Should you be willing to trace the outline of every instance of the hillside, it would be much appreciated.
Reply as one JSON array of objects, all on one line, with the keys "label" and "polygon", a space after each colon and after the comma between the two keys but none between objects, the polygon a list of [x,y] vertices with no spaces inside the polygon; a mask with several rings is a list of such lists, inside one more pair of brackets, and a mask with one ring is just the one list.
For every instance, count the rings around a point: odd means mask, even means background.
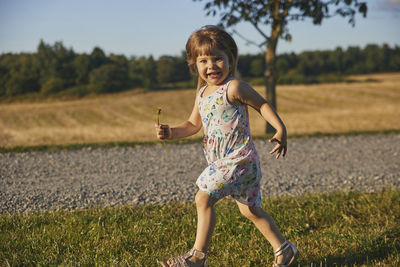
[{"label": "hillside", "polygon": [[[155,140],[154,125],[156,118],[156,110],[158,106],[162,107],[161,122],[173,125],[178,123],[187,118],[191,111],[195,94],[195,89],[147,92],[136,90],[115,94],[85,97],[81,99],[64,101],[58,100],[46,100],[38,102],[0,103],[0,146],[5,147],[86,143],[132,141],[150,141]],[[281,85],[277,87],[277,95],[278,111],[287,126],[289,136],[320,133],[338,133],[391,130],[400,130],[400,73],[364,75],[349,77],[353,82],[349,83],[340,83],[309,85]],[[265,123],[255,111],[251,111],[251,126],[254,136],[263,136]],[[259,86],[255,88],[263,95],[265,88]]]}]

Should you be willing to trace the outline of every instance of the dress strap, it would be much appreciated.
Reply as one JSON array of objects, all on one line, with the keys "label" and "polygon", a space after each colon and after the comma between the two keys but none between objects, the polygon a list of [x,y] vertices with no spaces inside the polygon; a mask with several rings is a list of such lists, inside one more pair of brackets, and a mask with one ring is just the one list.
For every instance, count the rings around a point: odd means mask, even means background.
[{"label": "dress strap", "polygon": [[[228,78],[226,82],[220,87],[221,88],[217,90],[226,90],[229,84],[232,80],[236,80],[235,79],[234,77],[229,77],[231,78]],[[201,98],[201,96],[206,88],[208,86],[206,85],[205,85],[199,89],[199,95]]]},{"label": "dress strap", "polygon": [[236,78],[235,77],[232,77],[228,78],[225,84],[228,85],[232,80],[236,80]]},{"label": "dress strap", "polygon": [[223,95],[226,102],[232,105],[233,104],[229,101],[228,96],[228,87],[231,81],[235,80],[235,78],[234,77],[230,77],[225,83],[223,87],[222,86],[222,91],[221,91]]},{"label": "dress strap", "polygon": [[228,78],[224,85],[224,90],[228,90],[227,89],[229,85],[232,80],[236,80],[235,79],[234,77],[229,77],[231,78]]},{"label": "dress strap", "polygon": [[208,85],[204,85],[204,86],[200,88],[199,93],[200,98],[201,96],[202,95],[204,91],[207,86]]}]

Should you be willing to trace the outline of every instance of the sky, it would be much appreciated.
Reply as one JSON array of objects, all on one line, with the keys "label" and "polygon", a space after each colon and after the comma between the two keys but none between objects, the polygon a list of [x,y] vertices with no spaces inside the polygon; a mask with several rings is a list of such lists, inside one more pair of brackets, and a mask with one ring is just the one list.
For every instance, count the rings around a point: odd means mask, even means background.
[{"label": "sky", "polygon": [[[60,0],[0,0],[0,54],[5,53],[35,52],[40,40],[52,45],[57,41],[61,41],[65,47],[71,48],[78,53],[90,53],[95,46],[99,47],[108,54],[122,54],[128,57],[135,56],[152,56],[156,58],[163,55],[177,56],[181,54],[185,47],[186,41],[192,32],[204,25],[218,23],[218,17],[207,17],[203,8],[206,1],[178,0]],[[289,30],[292,36],[292,42],[279,41],[277,52],[282,53],[334,49],[339,46],[345,49],[349,46],[356,46],[363,47],[368,44],[376,44],[381,45],[385,43],[392,47],[400,45],[400,0],[367,0],[368,8],[367,19],[357,15],[355,28],[351,26],[346,19],[336,17],[325,20],[320,26],[313,25],[311,21],[293,22],[289,23]],[[263,39],[249,23],[243,22],[227,31],[235,30],[247,38],[257,43],[261,43]],[[253,54],[263,52],[258,46],[249,45],[237,35],[233,35],[238,45],[240,54]]]}]

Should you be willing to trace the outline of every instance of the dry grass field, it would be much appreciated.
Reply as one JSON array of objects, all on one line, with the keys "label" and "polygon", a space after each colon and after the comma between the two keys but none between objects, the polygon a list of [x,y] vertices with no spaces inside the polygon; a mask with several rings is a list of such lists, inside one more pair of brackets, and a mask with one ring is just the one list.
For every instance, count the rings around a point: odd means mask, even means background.
[{"label": "dry grass field", "polygon": [[[33,102],[23,101],[11,103],[0,103],[0,146],[7,148],[18,146],[55,145],[110,142],[155,141],[154,126],[156,119],[156,110],[158,106],[162,107],[161,122],[173,125],[185,120],[191,112],[195,93],[194,89],[148,92],[134,90],[112,95],[90,96],[77,100],[44,100],[40,102]],[[278,111],[287,126],[289,137],[294,135],[340,133],[372,131],[400,130],[400,73],[365,75],[349,77],[353,82],[349,83],[320,84],[316,85],[282,85],[277,87],[277,99]],[[263,136],[265,123],[256,112],[251,111],[251,128],[254,136]],[[264,87],[255,88],[263,95]]]}]

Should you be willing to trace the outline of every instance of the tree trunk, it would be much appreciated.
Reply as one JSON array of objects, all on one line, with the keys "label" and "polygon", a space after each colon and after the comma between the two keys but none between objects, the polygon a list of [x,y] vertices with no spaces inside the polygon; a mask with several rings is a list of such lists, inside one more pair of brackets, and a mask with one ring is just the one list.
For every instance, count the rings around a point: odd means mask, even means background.
[{"label": "tree trunk", "polygon": [[[266,66],[266,70],[264,74],[266,83],[266,97],[267,101],[271,104],[274,109],[277,110],[276,95],[276,83],[277,79],[276,60],[276,48],[278,37],[274,38],[274,35],[272,34],[269,43],[268,41],[267,49],[265,57]],[[267,122],[266,129],[266,134],[270,134],[275,132],[275,129]]]}]

